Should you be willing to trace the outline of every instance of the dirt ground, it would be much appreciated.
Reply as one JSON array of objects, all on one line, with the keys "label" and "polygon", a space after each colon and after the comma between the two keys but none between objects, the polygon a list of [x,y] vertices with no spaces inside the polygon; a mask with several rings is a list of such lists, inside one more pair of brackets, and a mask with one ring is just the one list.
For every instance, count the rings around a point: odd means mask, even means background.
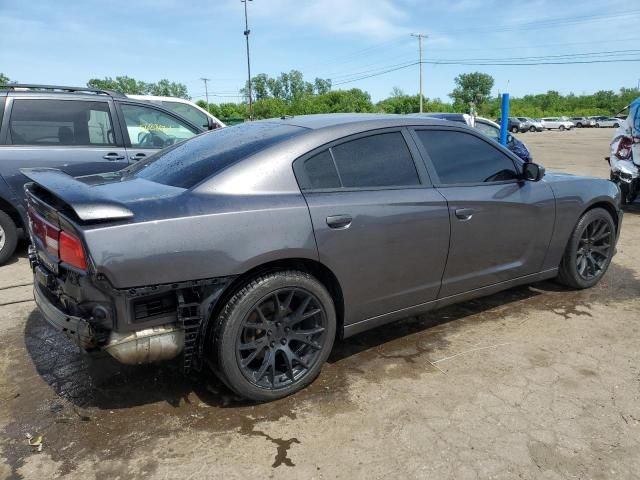
[{"label": "dirt ground", "polygon": [[[179,364],[125,368],[106,358],[89,360],[44,323],[31,301],[31,276],[23,247],[12,263],[0,269],[0,478],[50,479],[60,477],[76,479],[175,478],[304,478],[601,479],[640,478],[640,314],[640,204],[627,210],[617,256],[603,281],[590,291],[566,291],[550,281],[515,289],[393,324],[338,343],[316,383],[297,395],[266,405],[243,404],[209,376],[190,382],[181,378]],[[605,156],[612,129],[521,134],[537,161],[549,169],[608,178]],[[31,450],[24,435],[44,435],[41,453]]]}]

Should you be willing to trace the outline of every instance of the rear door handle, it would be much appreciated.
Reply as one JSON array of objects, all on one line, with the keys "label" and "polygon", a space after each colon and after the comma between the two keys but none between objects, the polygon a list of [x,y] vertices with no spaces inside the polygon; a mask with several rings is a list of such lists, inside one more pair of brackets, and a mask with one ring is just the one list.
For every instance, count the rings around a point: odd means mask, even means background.
[{"label": "rear door handle", "polygon": [[469,220],[472,218],[474,212],[473,209],[467,208],[458,208],[460,209],[455,209],[455,214],[457,218],[464,221]]},{"label": "rear door handle", "polygon": [[122,160],[126,157],[125,156],[118,153],[112,152],[108,153],[103,156],[103,159],[110,160],[108,161]]},{"label": "rear door handle", "polygon": [[352,217],[349,215],[333,215],[326,217],[326,222],[329,227],[335,229],[344,229],[349,227],[352,221]]},{"label": "rear door handle", "polygon": [[136,161],[140,160],[145,157],[147,156],[145,155],[147,154],[139,152],[141,153],[137,153],[134,155],[130,156],[130,159]]}]

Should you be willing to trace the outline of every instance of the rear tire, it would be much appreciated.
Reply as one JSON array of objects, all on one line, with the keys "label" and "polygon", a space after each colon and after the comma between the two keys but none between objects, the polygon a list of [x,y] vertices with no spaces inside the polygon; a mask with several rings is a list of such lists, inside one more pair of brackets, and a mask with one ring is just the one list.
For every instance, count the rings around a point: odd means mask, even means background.
[{"label": "rear tire", "polygon": [[229,388],[242,397],[256,401],[271,401],[287,396],[304,388],[314,381],[331,351],[336,334],[336,315],[332,298],[323,284],[309,274],[298,271],[281,271],[263,275],[248,282],[231,297],[219,315],[215,332],[213,353],[215,357],[216,372]]},{"label": "rear tire", "polygon": [[12,218],[3,211],[0,211],[0,265],[2,265],[12,256],[15,251],[18,238],[16,225]]},{"label": "rear tire", "polygon": [[574,289],[582,289],[589,288],[597,284],[605,274],[610,264],[615,249],[616,227],[612,217],[607,211],[601,208],[595,208],[585,213],[579,220],[570,237],[563,257],[560,266],[559,274],[557,278],[558,282]]}]

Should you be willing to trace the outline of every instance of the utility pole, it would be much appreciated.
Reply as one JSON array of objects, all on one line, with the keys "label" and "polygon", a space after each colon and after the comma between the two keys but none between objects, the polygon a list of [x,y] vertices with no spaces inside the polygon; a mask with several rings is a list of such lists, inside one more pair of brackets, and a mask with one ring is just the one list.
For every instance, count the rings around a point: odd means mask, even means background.
[{"label": "utility pole", "polygon": [[205,93],[207,105],[207,111],[209,107],[208,86],[208,81],[212,80],[208,78],[201,78],[201,79],[204,83],[205,89]]},{"label": "utility pole", "polygon": [[248,21],[247,6],[248,2],[253,0],[241,0],[242,3],[244,3],[245,25],[245,29],[244,33],[246,40],[247,65],[248,75],[248,86],[249,108],[249,120],[252,120],[252,88],[251,73],[250,62],[249,41],[249,37],[250,31],[248,27]]},{"label": "utility pole", "polygon": [[419,67],[420,97],[419,101],[420,103],[419,112],[422,113],[423,111],[423,74],[422,67],[423,69],[422,38],[428,38],[428,35],[422,34],[411,34],[412,37],[418,38],[419,48]]}]

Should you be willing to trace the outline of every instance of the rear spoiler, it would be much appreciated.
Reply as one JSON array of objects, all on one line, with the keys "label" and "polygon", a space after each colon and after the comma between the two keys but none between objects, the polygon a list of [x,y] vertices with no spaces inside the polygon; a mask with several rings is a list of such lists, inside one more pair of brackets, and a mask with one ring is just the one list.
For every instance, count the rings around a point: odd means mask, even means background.
[{"label": "rear spoiler", "polygon": [[57,169],[49,168],[24,168],[19,171],[44,190],[68,204],[82,221],[126,219],[134,216],[133,212],[124,205],[96,192],[94,188]]}]

